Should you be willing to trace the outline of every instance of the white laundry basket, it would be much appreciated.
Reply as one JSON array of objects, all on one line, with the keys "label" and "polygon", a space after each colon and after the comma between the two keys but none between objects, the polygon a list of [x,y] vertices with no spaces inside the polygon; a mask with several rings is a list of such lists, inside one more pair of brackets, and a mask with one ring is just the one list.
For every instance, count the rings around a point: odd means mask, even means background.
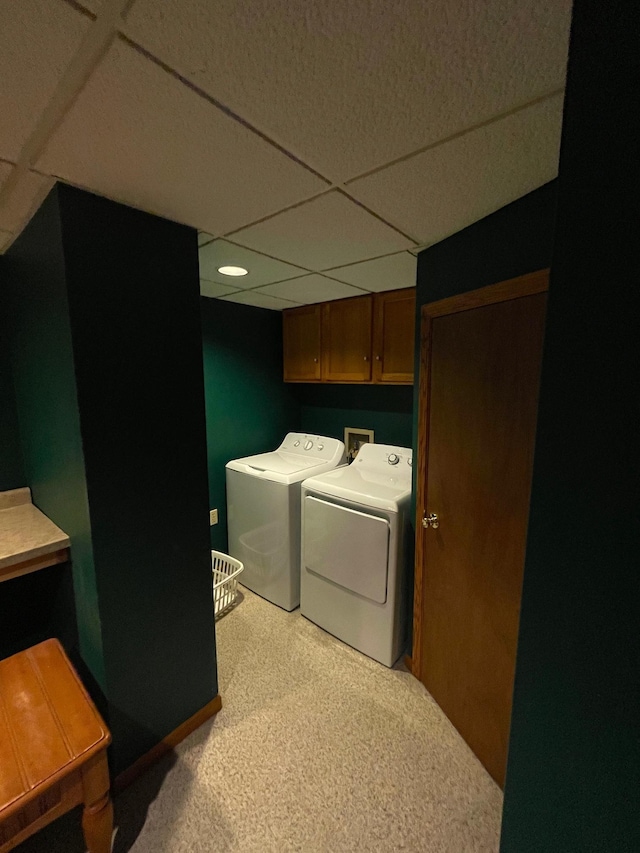
[{"label": "white laundry basket", "polygon": [[211,550],[213,582],[214,613],[217,618],[233,605],[237,597],[237,579],[244,567],[242,562],[224,553]]}]

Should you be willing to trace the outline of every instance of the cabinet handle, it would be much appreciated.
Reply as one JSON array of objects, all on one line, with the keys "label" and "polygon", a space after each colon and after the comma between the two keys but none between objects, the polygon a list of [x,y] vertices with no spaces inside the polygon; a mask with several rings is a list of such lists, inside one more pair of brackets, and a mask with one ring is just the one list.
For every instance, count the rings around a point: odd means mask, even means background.
[{"label": "cabinet handle", "polygon": [[365,354],[364,359],[365,362],[368,361],[368,355],[367,357]]},{"label": "cabinet handle", "polygon": [[318,362],[318,358],[314,358],[313,360],[315,364],[316,363]]},{"label": "cabinet handle", "polygon": [[376,355],[376,361],[380,361],[381,359],[380,355]]}]

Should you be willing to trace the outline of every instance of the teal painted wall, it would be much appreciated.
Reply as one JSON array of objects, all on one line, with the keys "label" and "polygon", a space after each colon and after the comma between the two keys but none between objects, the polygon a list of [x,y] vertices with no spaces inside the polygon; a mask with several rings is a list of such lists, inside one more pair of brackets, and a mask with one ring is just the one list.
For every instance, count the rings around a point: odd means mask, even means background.
[{"label": "teal painted wall", "polygon": [[9,316],[8,295],[5,274],[4,258],[0,257],[0,491],[23,487],[27,484],[20,445],[15,394],[11,365],[9,343]]},{"label": "teal painted wall", "polygon": [[300,406],[300,431],[325,435],[343,440],[345,426],[374,430],[376,443],[411,447],[412,437],[412,402],[413,390],[410,386],[326,385],[303,384],[292,386]]},{"label": "teal painted wall", "polygon": [[126,767],[215,697],[218,692],[209,540],[207,462],[197,237],[195,230],[63,185],[59,189],[69,311],[89,502],[111,728],[113,735],[112,761],[116,772]]},{"label": "teal painted wall", "polygon": [[[553,181],[420,253],[418,257],[416,304],[416,333],[415,376],[419,376],[419,359],[420,311],[423,304],[446,298],[549,267],[551,263],[556,211],[557,182]],[[413,446],[416,453],[418,433],[418,382],[414,387],[414,401]]]},{"label": "teal painted wall", "polygon": [[[36,504],[70,535],[79,640],[84,680],[102,709],[113,735],[110,757],[114,773],[124,769],[212,699],[217,691],[215,639],[211,584],[204,392],[196,231],[63,185],[57,185],[3,261],[11,302],[12,359],[26,476]],[[65,617],[72,626],[76,613],[61,586],[49,623]],[[38,574],[32,610],[43,614],[36,627],[42,630],[48,571]],[[28,583],[7,583],[17,607],[29,597]]]},{"label": "teal painted wall", "polygon": [[638,451],[640,364],[637,356],[640,254],[640,168],[637,119],[640,84],[640,6],[636,3],[603,3],[598,0],[574,0],[559,172],[557,225],[551,273],[535,455],[501,845],[501,853],[637,853],[640,849],[640,570],[640,467]]},{"label": "teal painted wall", "polygon": [[211,547],[226,552],[227,546],[225,465],[231,459],[270,450],[279,445],[287,432],[299,429],[300,409],[291,387],[282,381],[282,320],[281,313],[214,299],[201,298],[201,306],[207,435],[210,508],[218,508],[220,522],[211,528]]},{"label": "teal painted wall", "polygon": [[[77,605],[77,626],[81,657],[102,689],[106,688],[102,640],[87,489],[76,387],[60,219],[58,188],[54,188],[38,212],[4,258],[7,285],[9,289],[13,372],[26,478],[34,504],[70,536],[73,544],[73,581]],[[69,620],[76,618],[70,609]]]}]

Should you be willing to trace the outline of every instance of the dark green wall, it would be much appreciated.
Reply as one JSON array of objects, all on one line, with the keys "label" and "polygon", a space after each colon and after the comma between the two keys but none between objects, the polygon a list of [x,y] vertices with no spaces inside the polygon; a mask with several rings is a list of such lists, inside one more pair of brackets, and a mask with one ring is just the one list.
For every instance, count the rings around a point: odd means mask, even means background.
[{"label": "dark green wall", "polygon": [[502,853],[629,853],[640,850],[640,640],[640,472],[638,441],[640,369],[637,355],[639,310],[640,242],[638,127],[640,80],[640,9],[637,4],[576,0],[574,7],[560,162],[557,229],[551,275],[509,756],[505,790]]},{"label": "dark green wall", "polygon": [[[58,189],[54,188],[30,223],[5,256],[6,282],[10,297],[10,322],[14,380],[26,477],[34,504],[70,536],[73,546],[73,581],[76,595],[79,645],[82,657],[102,689],[106,687],[102,642],[102,633],[98,603],[83,451],[78,408],[60,219]],[[6,594],[13,596],[12,585]],[[76,615],[70,611],[69,621]]]},{"label": "dark green wall", "polygon": [[113,734],[112,769],[118,773],[213,698],[217,687],[208,526],[208,494],[196,231],[59,184],[6,256],[7,278],[15,300],[12,312],[14,374],[27,476],[36,504],[70,535],[81,650],[106,699],[106,716]]},{"label": "dark green wall", "polygon": [[10,359],[9,336],[9,307],[7,303],[7,289],[5,281],[5,273],[4,258],[0,257],[0,491],[8,490],[27,486],[20,445],[15,396]]},{"label": "dark green wall", "polygon": [[286,433],[299,429],[299,406],[293,395],[291,386],[282,382],[282,320],[281,313],[219,300],[202,298],[201,302],[207,433],[210,507],[219,510],[219,523],[211,528],[211,547],[224,552],[227,548],[225,463],[232,459],[269,450],[279,445]]},{"label": "dark green wall", "polygon": [[301,408],[301,431],[325,435],[343,440],[345,426],[375,430],[375,442],[410,447],[412,436],[412,401],[413,391],[412,386],[322,385],[305,384],[292,386]]},{"label": "dark green wall", "polygon": [[[415,376],[419,376],[419,359],[420,309],[423,304],[456,295],[548,267],[551,263],[555,218],[557,182],[553,181],[418,254],[416,305],[416,335]],[[417,446],[418,400],[418,381],[414,386],[414,407],[413,444],[415,453]]]}]

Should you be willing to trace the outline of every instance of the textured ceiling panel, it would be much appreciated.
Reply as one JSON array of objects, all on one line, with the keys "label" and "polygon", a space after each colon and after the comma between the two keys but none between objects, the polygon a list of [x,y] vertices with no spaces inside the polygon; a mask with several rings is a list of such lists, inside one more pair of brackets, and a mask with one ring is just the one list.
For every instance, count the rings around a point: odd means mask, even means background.
[{"label": "textured ceiling panel", "polygon": [[222,284],[201,279],[200,282],[200,291],[202,296],[209,297],[218,297],[231,294],[238,291],[238,288]]},{"label": "textured ceiling panel", "polygon": [[[299,276],[305,271],[299,268],[274,259],[241,246],[237,246],[224,240],[217,240],[199,249],[200,271],[202,278],[228,285],[233,281],[234,289],[251,288]],[[244,267],[249,271],[248,275],[231,279],[227,276],[217,272],[218,266],[231,265]]]},{"label": "textured ceiling panel", "polygon": [[0,5],[0,157],[17,161],[22,147],[31,133],[91,23],[86,17],[61,0],[3,0]]},{"label": "textured ceiling panel", "polygon": [[349,185],[349,191],[381,215],[393,219],[400,227],[411,228],[426,245],[437,242],[522,196],[557,176],[563,101],[562,96],[557,96],[458,138]]},{"label": "textured ceiling panel", "polygon": [[[31,216],[38,208],[53,185],[53,179],[30,172],[22,174],[9,196],[0,203],[0,228],[16,233],[20,232]],[[4,175],[5,165],[0,163],[0,185],[8,174]]]},{"label": "textured ceiling panel", "polygon": [[7,232],[0,230],[0,253],[4,252],[8,247],[10,243],[13,239],[13,235]]},{"label": "textured ceiling panel", "polygon": [[334,191],[233,234],[234,241],[314,271],[358,261],[382,254],[406,249],[415,244],[382,222],[339,192]]},{"label": "textured ceiling panel", "polygon": [[312,274],[307,276],[262,287],[260,292],[302,304],[309,304],[355,296],[362,295],[362,291],[348,285],[327,278],[317,274]]},{"label": "textured ceiling panel", "polygon": [[282,310],[288,308],[295,307],[296,303],[277,298],[264,294],[260,291],[246,291],[221,298],[227,301],[273,310]]},{"label": "textured ceiling panel", "polygon": [[229,0],[136,0],[128,19],[127,32],[164,61],[333,181],[346,180],[561,87],[564,81],[571,0],[350,0],[295,0],[238,2]]},{"label": "textured ceiling panel", "polygon": [[345,267],[330,270],[327,274],[335,278],[368,290],[378,292],[415,286],[416,280],[416,257],[407,251],[396,254],[363,262]]},{"label": "textured ceiling panel", "polygon": [[120,40],[113,45],[52,138],[38,164],[39,168],[124,202],[213,233],[231,230],[318,192],[326,184],[214,106]]}]

